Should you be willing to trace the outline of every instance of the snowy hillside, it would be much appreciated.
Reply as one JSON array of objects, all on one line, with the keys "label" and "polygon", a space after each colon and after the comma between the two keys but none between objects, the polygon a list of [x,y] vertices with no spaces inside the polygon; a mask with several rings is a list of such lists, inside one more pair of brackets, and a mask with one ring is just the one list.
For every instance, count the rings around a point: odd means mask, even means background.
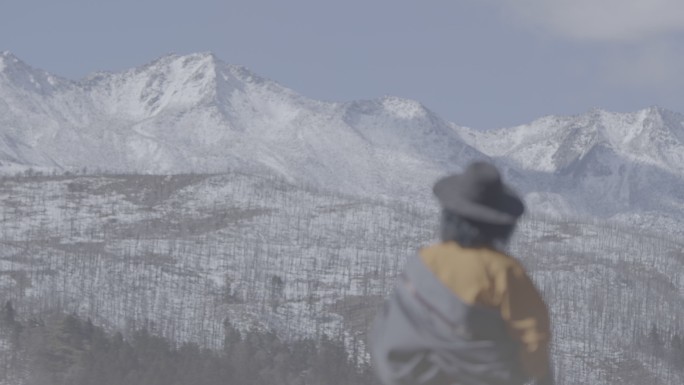
[{"label": "snowy hillside", "polygon": [[[220,350],[227,321],[241,329],[272,330],[287,339],[325,335],[345,341],[350,352],[363,353],[367,326],[407,258],[434,240],[438,214],[434,205],[410,205],[330,193],[257,175],[233,173],[223,175],[30,177],[4,179],[0,191],[3,202],[0,236],[0,304],[10,299],[24,319],[56,309],[92,319],[95,324],[126,333],[144,327],[175,342],[191,341]],[[554,329],[554,357],[559,373],[559,384],[679,384],[684,380],[678,352],[670,342],[684,335],[684,243],[615,223],[557,220],[546,217],[525,217],[510,250],[526,264],[551,307]],[[0,366],[3,362],[3,338],[0,332]]]}]

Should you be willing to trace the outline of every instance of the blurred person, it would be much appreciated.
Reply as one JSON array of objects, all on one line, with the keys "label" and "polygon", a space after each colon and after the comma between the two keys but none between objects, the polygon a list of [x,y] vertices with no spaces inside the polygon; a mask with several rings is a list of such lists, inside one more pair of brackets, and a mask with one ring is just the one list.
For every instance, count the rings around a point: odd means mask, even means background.
[{"label": "blurred person", "polygon": [[441,242],[421,249],[416,257],[409,258],[404,271],[374,322],[369,335],[369,346],[375,371],[384,385],[516,385],[531,381],[536,384],[550,385],[554,383],[549,354],[549,345],[551,337],[548,310],[541,296],[519,261],[502,251],[513,233],[518,219],[524,212],[524,203],[511,188],[503,183],[498,170],[489,163],[477,162],[470,165],[463,173],[446,176],[434,185],[433,191],[442,208],[440,234]]}]

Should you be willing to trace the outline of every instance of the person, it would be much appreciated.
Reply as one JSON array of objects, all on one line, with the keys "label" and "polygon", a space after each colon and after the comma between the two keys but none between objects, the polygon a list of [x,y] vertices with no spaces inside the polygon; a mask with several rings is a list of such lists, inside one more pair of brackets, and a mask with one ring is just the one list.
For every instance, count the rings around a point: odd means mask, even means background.
[{"label": "person", "polygon": [[441,242],[421,249],[417,256],[409,259],[391,295],[386,299],[369,332],[369,348],[373,366],[380,380],[386,385],[514,385],[529,382],[547,385],[553,384],[549,347],[551,336],[547,306],[520,262],[502,251],[514,230],[517,221],[525,209],[522,201],[510,187],[504,184],[497,169],[491,163],[477,162],[468,166],[464,173],[447,176],[434,185],[433,191],[441,206]]}]

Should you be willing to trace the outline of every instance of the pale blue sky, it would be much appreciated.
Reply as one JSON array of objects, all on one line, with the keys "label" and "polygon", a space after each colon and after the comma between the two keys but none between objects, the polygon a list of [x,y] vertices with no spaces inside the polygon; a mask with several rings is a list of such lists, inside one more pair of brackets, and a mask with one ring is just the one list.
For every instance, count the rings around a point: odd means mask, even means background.
[{"label": "pale blue sky", "polygon": [[472,127],[489,128],[522,124],[547,114],[579,114],[595,107],[616,111],[630,111],[657,105],[683,113],[684,3],[680,0],[360,0],[331,1],[313,0],[178,1],[142,0],[97,1],[89,0],[0,0],[0,50],[9,50],[30,65],[75,80],[97,70],[117,71],[144,64],[166,54],[211,51],[227,63],[244,65],[260,75],[277,81],[308,97],[325,100],[343,101],[393,95],[418,100],[447,120]]}]

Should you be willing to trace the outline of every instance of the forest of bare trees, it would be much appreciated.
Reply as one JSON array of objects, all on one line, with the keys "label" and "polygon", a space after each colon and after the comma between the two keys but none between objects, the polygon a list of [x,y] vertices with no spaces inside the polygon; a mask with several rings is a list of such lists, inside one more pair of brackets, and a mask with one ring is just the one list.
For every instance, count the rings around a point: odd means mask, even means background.
[{"label": "forest of bare trees", "polygon": [[[0,231],[0,297],[5,325],[0,338],[0,360],[5,368],[20,365],[9,347],[18,340],[32,340],[65,322],[54,314],[66,314],[110,344],[120,335],[119,345],[134,344],[141,332],[166,343],[162,356],[179,357],[181,351],[195,351],[209,362],[222,359],[227,335],[264,335],[289,349],[301,340],[319,347],[323,340],[340,347],[359,374],[368,363],[364,341],[370,320],[404,264],[422,246],[434,241],[437,214],[433,202],[405,203],[382,199],[372,200],[330,193],[306,186],[294,186],[276,178],[232,173],[221,175],[89,175],[5,177],[0,185],[3,200]],[[684,269],[684,245],[671,237],[615,223],[530,216],[523,221],[509,250],[527,265],[550,306],[554,324],[554,356],[559,384],[591,383],[668,384],[684,382],[682,343],[684,332]],[[303,369],[294,378],[304,378]],[[85,364],[78,363],[81,376]]]},{"label": "forest of bare trees", "polygon": [[119,332],[111,333],[74,314],[49,313],[40,318],[32,318],[22,322],[12,308],[11,302],[7,302],[0,316],[0,331],[7,334],[12,349],[3,362],[2,378],[10,383],[24,381],[33,385],[69,384],[74,385],[163,385],[274,384],[295,385],[314,384],[349,385],[353,384],[376,385],[376,381],[368,364],[359,364],[349,357],[343,345],[327,338],[283,341],[272,332],[250,330],[243,333],[227,324],[222,349],[206,349],[194,343],[177,344],[165,338],[151,334],[146,328],[133,331],[125,337]]}]

